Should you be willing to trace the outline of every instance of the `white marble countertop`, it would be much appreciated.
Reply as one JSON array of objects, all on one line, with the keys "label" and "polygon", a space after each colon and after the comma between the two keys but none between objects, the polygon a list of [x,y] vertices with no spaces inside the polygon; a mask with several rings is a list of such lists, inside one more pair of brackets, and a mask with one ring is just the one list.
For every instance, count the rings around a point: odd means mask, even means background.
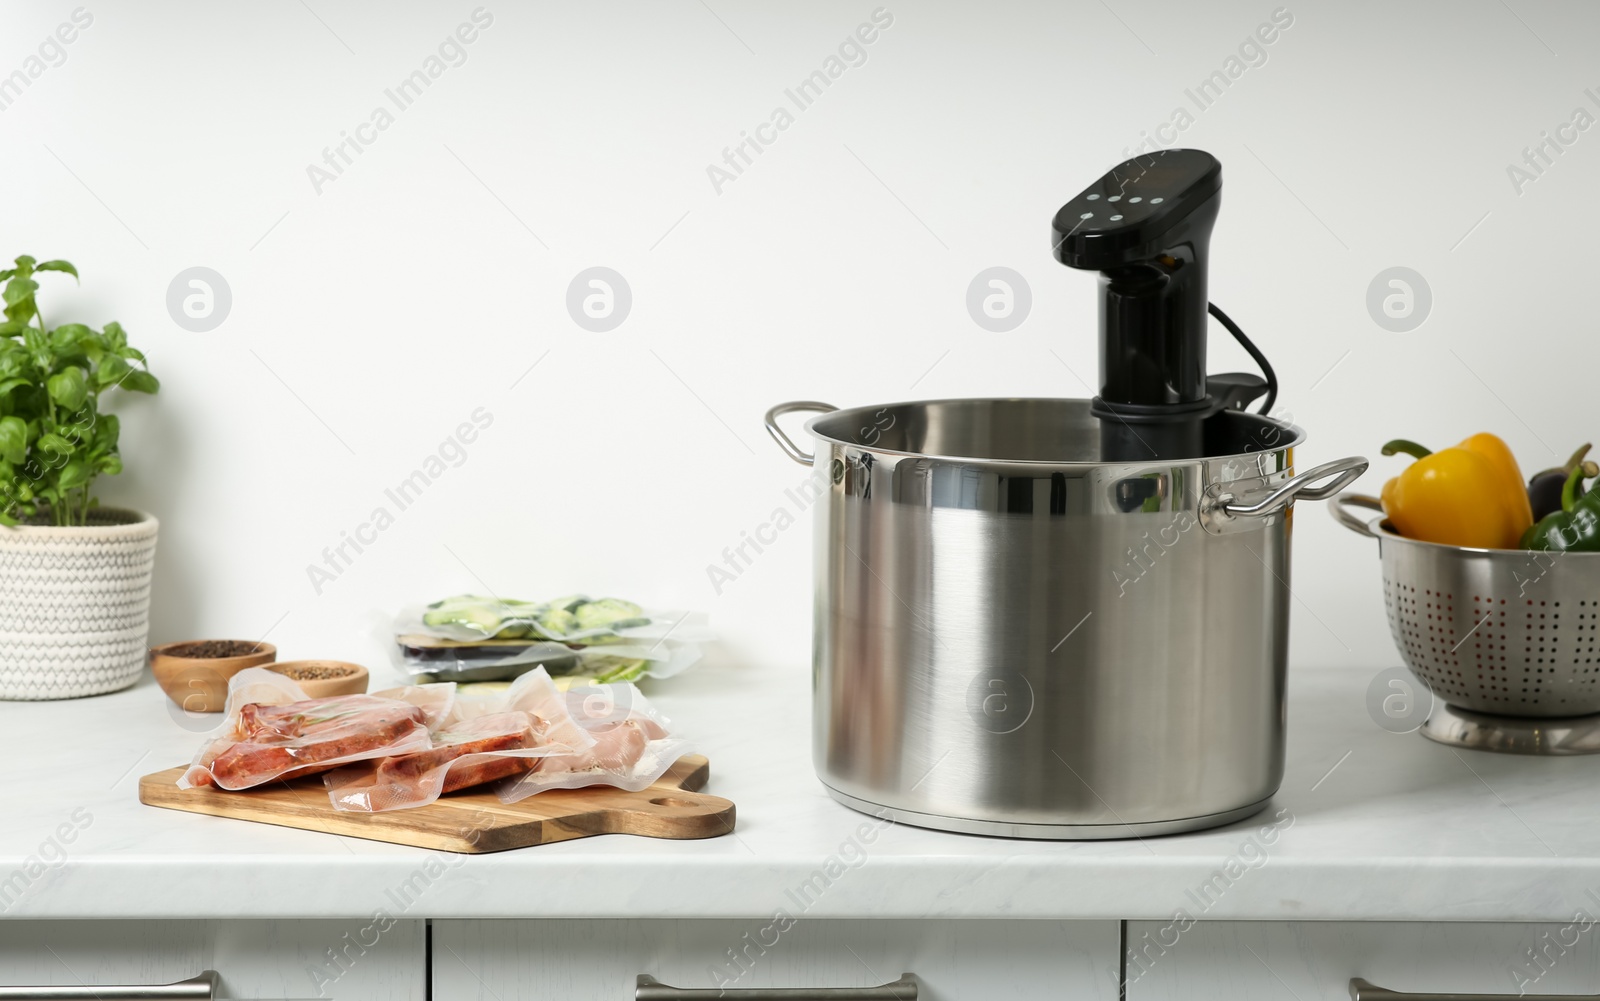
[{"label": "white marble countertop", "polygon": [[[695,843],[606,836],[483,856],[441,855],[379,843],[151,808],[137,802],[137,777],[188,760],[200,738],[174,721],[153,682],[95,699],[33,704],[0,703],[0,730],[14,749],[0,804],[0,918],[368,917],[380,908],[397,917],[769,917],[780,908],[798,917],[960,917],[1166,919],[1180,911],[1205,919],[1560,920],[1600,904],[1584,891],[1600,883],[1600,756],[1539,759],[1456,750],[1375,726],[1364,705],[1371,671],[1291,671],[1288,776],[1268,814],[1217,831],[1142,840],[1073,843],[1014,841],[893,826],[879,834],[863,865],[846,870],[804,909],[793,895],[865,819],[828,798],[810,770],[808,669],[741,669],[711,663],[656,687],[653,698],[712,760],[710,792],[736,801],[739,821],[734,835]],[[1263,857],[1246,844],[1279,809],[1293,820]],[[1232,856],[1252,859],[1220,893],[1196,894]],[[57,855],[47,841],[64,822],[74,829],[65,857],[43,867],[27,859]],[[431,862],[438,875],[414,894],[395,894]]]}]

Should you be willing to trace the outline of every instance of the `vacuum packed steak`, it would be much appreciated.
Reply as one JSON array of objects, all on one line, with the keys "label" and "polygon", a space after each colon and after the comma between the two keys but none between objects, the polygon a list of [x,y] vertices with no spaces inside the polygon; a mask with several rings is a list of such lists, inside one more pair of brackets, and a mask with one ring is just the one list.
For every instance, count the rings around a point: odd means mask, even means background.
[{"label": "vacuum packed steak", "polygon": [[535,746],[535,717],[526,712],[515,711],[486,715],[466,720],[435,735],[432,749],[390,757],[378,762],[378,781],[398,783],[413,782],[435,769],[448,766],[441,792],[450,792],[530,769],[538,762],[535,758],[513,756],[461,761],[465,756]]},{"label": "vacuum packed steak", "polygon": [[397,700],[365,695],[345,695],[274,706],[248,704],[241,708],[233,735],[215,741],[199,764],[208,773],[191,777],[196,786],[210,781],[228,790],[244,789],[270,781],[309,775],[348,762],[429,746],[423,709]]}]

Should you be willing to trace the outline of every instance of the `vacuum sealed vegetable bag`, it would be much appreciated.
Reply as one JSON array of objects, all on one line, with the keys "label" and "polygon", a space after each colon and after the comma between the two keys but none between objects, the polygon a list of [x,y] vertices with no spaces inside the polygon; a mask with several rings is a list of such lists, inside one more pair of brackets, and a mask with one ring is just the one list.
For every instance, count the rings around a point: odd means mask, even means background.
[{"label": "vacuum sealed vegetable bag", "polygon": [[579,594],[544,602],[532,602],[461,594],[429,604],[421,613],[421,625],[436,635],[455,640],[512,639],[542,639],[565,643],[603,642],[625,630],[650,626],[653,620],[638,604],[614,598],[590,599]]},{"label": "vacuum sealed vegetable bag", "polygon": [[414,678],[458,682],[508,681],[539,666],[555,677],[581,678],[588,684],[672,677],[701,659],[698,641],[707,637],[703,615],[646,611],[636,604],[619,599],[570,596],[543,603],[461,594],[402,612],[395,622],[394,665]]},{"label": "vacuum sealed vegetable bag", "polygon": [[213,785],[226,790],[238,790],[324,771],[351,762],[430,748],[429,720],[443,718],[453,697],[453,686],[413,686],[404,699],[370,695],[348,695],[308,700],[292,680],[263,668],[251,668],[233,676],[225,716],[178,783],[182,787]]}]

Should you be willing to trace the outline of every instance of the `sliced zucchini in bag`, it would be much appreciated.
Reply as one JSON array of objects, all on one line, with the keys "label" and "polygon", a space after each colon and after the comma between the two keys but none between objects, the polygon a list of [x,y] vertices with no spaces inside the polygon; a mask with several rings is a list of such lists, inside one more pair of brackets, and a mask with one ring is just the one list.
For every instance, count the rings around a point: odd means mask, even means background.
[{"label": "sliced zucchini in bag", "polygon": [[[642,615],[642,608],[636,604],[615,598],[604,598],[579,605],[573,612],[580,629],[610,628],[623,621],[640,619]],[[633,624],[648,624],[648,618]]]},{"label": "sliced zucchini in bag", "polygon": [[538,631],[547,638],[554,639],[564,638],[578,629],[577,619],[572,613],[561,607],[550,607],[539,615],[535,624]]},{"label": "sliced zucchini in bag", "polygon": [[490,636],[495,635],[501,628],[502,620],[493,603],[486,601],[480,604],[460,604],[440,603],[439,607],[431,607],[423,616],[424,624],[431,627],[455,626]]},{"label": "sliced zucchini in bag", "polygon": [[595,683],[600,684],[636,681],[643,677],[649,664],[648,660],[616,657],[605,657],[594,659],[586,664],[588,668],[596,673]]}]

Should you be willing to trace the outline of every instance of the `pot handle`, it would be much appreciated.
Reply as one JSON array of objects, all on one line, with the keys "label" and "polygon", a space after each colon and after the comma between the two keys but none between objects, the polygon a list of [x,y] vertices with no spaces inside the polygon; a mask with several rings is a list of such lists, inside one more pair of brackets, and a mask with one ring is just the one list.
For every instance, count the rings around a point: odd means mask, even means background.
[{"label": "pot handle", "polygon": [[1346,509],[1346,505],[1365,508],[1382,513],[1383,509],[1381,501],[1369,495],[1357,494],[1342,494],[1329,500],[1329,509],[1334,518],[1350,530],[1374,539],[1382,538],[1374,532],[1368,523]]},{"label": "pot handle", "polygon": [[777,405],[769,409],[764,416],[765,428],[781,449],[792,459],[802,465],[809,466],[813,465],[813,455],[802,450],[778,427],[777,418],[792,412],[807,412],[828,413],[839,409],[829,404],[813,401],[795,401]]},{"label": "pot handle", "polygon": [[[1229,500],[1218,506],[1230,518],[1267,516],[1285,509],[1295,500],[1317,501],[1327,499],[1337,494],[1365,472],[1369,464],[1365,457],[1349,457],[1325,463],[1292,477],[1254,503],[1244,504]],[[1314,487],[1310,485],[1333,476],[1332,481],[1322,486]]]}]

